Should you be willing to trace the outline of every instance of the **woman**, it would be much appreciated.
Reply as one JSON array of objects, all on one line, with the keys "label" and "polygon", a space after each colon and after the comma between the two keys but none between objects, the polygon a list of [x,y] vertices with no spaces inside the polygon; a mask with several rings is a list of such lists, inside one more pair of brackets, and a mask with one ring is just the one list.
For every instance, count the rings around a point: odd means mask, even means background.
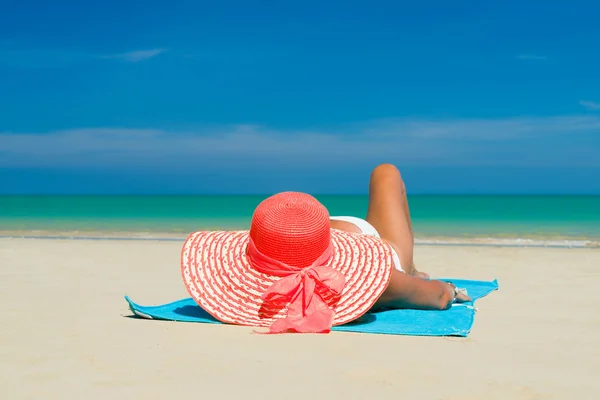
[{"label": "woman", "polygon": [[202,231],[192,233],[184,243],[181,256],[181,270],[184,283],[190,295],[203,309],[222,322],[243,325],[269,327],[269,333],[299,332],[308,333],[326,333],[334,326],[352,322],[374,308],[403,308],[446,309],[455,301],[471,300],[449,283],[425,279],[426,275],[415,271],[413,260],[413,237],[404,186],[397,169],[390,165],[381,165],[374,170],[371,177],[369,206],[366,220],[352,217],[331,217],[325,206],[309,194],[297,192],[282,192],[263,200],[254,211],[250,229],[246,231]]},{"label": "woman", "polygon": [[457,291],[453,285],[440,281],[428,280],[428,275],[416,270],[413,257],[414,239],[405,185],[397,168],[390,164],[383,164],[378,166],[372,171],[369,188],[369,202],[366,220],[353,217],[331,217],[331,228],[354,233],[363,233],[379,237],[389,244],[395,251],[394,257],[395,269],[392,273],[390,284],[376,303],[375,307],[397,308],[448,309],[453,301],[471,301],[469,297],[463,293]]}]

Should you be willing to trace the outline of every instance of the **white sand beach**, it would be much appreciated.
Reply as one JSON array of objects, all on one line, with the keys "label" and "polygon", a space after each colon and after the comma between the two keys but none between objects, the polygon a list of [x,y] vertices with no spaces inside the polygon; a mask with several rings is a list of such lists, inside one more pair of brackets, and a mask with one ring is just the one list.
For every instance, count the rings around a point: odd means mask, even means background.
[{"label": "white sand beach", "polygon": [[600,310],[600,249],[581,249],[417,246],[416,253],[417,267],[437,277],[499,280],[500,290],[476,302],[479,309],[469,338],[414,337],[333,332],[327,335],[260,335],[245,327],[154,321],[132,318],[123,296],[130,295],[135,301],[148,306],[187,297],[179,273],[180,242],[139,241],[0,239],[0,302],[3,311],[0,333],[0,385],[3,399],[162,399],[183,398],[206,399],[457,399],[600,399]]}]

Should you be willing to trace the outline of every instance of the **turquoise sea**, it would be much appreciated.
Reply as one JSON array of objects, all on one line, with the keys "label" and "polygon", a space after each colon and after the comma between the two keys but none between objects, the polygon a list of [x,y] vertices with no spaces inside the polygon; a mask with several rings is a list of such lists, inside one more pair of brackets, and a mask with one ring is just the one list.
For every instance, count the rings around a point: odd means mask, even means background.
[{"label": "turquoise sea", "polygon": [[[144,233],[157,237],[163,234],[183,236],[194,230],[248,228],[254,207],[267,196],[0,196],[0,236],[24,235],[28,232],[37,235],[61,232],[77,232],[80,236],[90,232],[127,235],[133,233]],[[412,195],[409,199],[416,238],[523,238],[600,241],[600,196],[462,196]],[[328,207],[331,215],[349,215],[365,217],[368,199],[366,195],[344,196],[325,195],[316,197]]]}]

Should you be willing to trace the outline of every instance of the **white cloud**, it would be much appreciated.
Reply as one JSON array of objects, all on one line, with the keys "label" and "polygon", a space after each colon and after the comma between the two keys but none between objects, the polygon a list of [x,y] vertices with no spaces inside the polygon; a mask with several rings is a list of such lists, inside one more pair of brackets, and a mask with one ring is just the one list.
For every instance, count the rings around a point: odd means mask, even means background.
[{"label": "white cloud", "polygon": [[140,50],[117,54],[107,55],[103,55],[99,58],[110,59],[120,59],[125,61],[134,63],[150,59],[155,57],[163,53],[168,50],[161,48],[154,48],[156,49],[144,50]]},{"label": "white cloud", "polygon": [[600,166],[600,117],[588,116],[564,116],[557,117],[519,118],[484,120],[465,119],[440,121],[416,120],[383,120],[325,131],[282,131],[257,126],[241,125],[182,131],[104,128],[96,129],[78,129],[44,133],[0,133],[0,167],[176,168],[180,167],[201,168],[237,165],[267,166],[306,169],[369,163],[393,162],[402,165],[451,166]]},{"label": "white cloud", "polygon": [[498,119],[462,119],[433,121],[429,120],[385,120],[363,126],[364,132],[370,132],[380,135],[400,135],[423,139],[477,140],[482,142],[493,141],[501,141],[531,138],[548,138],[554,136],[562,136],[581,132],[600,131],[600,118],[589,116],[555,116],[551,117],[518,117]]},{"label": "white cloud", "polygon": [[585,101],[583,100],[578,103],[588,110],[597,111],[595,110],[600,110],[600,103],[592,101]]},{"label": "white cloud", "polygon": [[517,58],[523,60],[530,60],[543,61],[547,60],[547,57],[545,56],[533,54],[520,54],[522,55],[518,55]]},{"label": "white cloud", "polygon": [[100,59],[106,59],[119,60],[131,63],[135,63],[147,60],[157,56],[167,51],[167,49],[159,48],[133,51],[115,54],[93,54],[65,49],[61,50],[49,49],[21,49],[13,46],[9,47],[0,45],[0,65],[6,65],[11,67],[36,69],[41,68],[63,68]]}]

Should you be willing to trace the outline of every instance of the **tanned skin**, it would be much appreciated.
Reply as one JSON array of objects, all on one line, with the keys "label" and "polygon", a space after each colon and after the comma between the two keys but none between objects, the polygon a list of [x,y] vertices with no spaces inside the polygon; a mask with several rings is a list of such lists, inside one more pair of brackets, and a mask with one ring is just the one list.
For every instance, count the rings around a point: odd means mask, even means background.
[{"label": "tanned skin", "polygon": [[[369,203],[366,219],[378,232],[383,240],[395,249],[399,256],[401,265],[405,273],[393,269],[390,283],[373,308],[381,308],[446,309],[450,307],[455,298],[453,285],[437,280],[430,280],[427,274],[417,271],[414,264],[413,252],[414,248],[414,238],[405,184],[398,169],[390,164],[383,164],[376,167],[371,174],[369,188]],[[349,222],[332,220],[331,228],[349,232],[360,233],[360,228]],[[462,302],[472,300],[466,295],[459,293],[456,297],[456,301]]]}]

